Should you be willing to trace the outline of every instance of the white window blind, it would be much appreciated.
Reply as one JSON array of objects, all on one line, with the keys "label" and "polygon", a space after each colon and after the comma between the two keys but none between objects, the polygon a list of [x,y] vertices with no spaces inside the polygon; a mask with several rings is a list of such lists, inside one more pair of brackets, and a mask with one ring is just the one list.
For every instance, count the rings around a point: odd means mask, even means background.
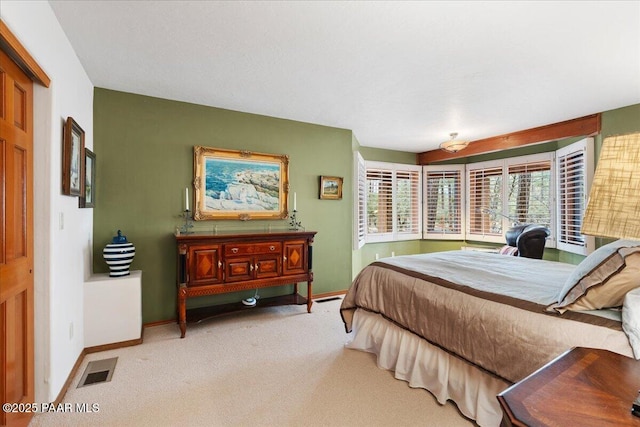
[{"label": "white window blind", "polygon": [[593,138],[587,138],[557,151],[557,192],[558,196],[557,209],[558,226],[557,231],[557,245],[558,249],[574,253],[585,255],[594,248],[594,239],[580,234],[588,192],[593,173]]},{"label": "white window blind", "polygon": [[366,162],[359,156],[358,177],[358,201],[354,210],[358,226],[354,233],[354,243],[360,247],[366,242],[377,242],[413,239],[464,239],[473,241],[504,242],[504,234],[507,228],[516,223],[534,223],[548,226],[552,233],[545,246],[586,255],[594,246],[593,238],[581,235],[580,231],[590,183],[593,173],[593,138],[588,138],[557,151],[465,165],[433,165],[421,167],[380,162]]},{"label": "white window blind", "polygon": [[366,217],[366,196],[367,192],[366,175],[366,166],[363,158],[360,153],[356,153],[355,160],[355,171],[354,176],[357,178],[354,180],[356,187],[353,192],[357,197],[354,204],[355,229],[354,244],[354,249],[360,249],[365,243],[367,218]]},{"label": "white window blind", "polygon": [[408,234],[415,234],[420,232],[421,215],[420,204],[420,170],[396,170],[396,190],[395,195],[396,201],[395,205],[396,211],[396,229],[397,233]]},{"label": "white window blind", "polygon": [[424,166],[424,187],[423,193],[424,205],[424,239],[451,239],[460,240],[464,239],[463,220],[464,180],[464,165],[450,165],[446,166]]},{"label": "white window blind", "polygon": [[542,160],[508,165],[508,195],[507,200],[508,206],[507,215],[514,224],[541,224],[552,230],[553,226],[552,171],[552,158]]},{"label": "white window blind", "polygon": [[467,240],[483,240],[488,236],[503,236],[503,169],[502,162],[487,162],[487,164],[475,164],[467,170],[468,208],[468,215]]},{"label": "white window blind", "polygon": [[365,237],[365,242],[377,242],[416,239],[420,239],[422,231],[421,178],[421,166],[380,162],[365,162],[366,171],[365,176],[365,201],[366,220]]},{"label": "white window blind", "polygon": [[367,192],[367,235],[393,233],[393,171],[379,168],[367,168],[366,174]]},{"label": "white window blind", "polygon": [[[503,243],[506,230],[513,225],[524,224],[542,224],[553,230],[555,210],[553,209],[554,191],[553,181],[554,173],[553,153],[542,153],[528,156],[523,156],[467,165],[467,210],[468,226],[466,232],[466,239]],[[555,239],[547,239],[547,247],[555,247]]]}]

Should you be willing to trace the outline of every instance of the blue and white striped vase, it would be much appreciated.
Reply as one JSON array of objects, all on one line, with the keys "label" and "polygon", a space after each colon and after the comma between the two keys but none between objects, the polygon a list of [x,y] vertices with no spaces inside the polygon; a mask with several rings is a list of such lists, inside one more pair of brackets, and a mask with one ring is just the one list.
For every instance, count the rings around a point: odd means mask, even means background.
[{"label": "blue and white striped vase", "polygon": [[118,230],[118,235],[112,238],[112,243],[107,244],[103,250],[103,256],[110,269],[109,277],[119,277],[129,275],[129,267],[132,262],[135,255],[135,248],[133,244],[127,241],[126,235],[122,237],[121,230]]}]

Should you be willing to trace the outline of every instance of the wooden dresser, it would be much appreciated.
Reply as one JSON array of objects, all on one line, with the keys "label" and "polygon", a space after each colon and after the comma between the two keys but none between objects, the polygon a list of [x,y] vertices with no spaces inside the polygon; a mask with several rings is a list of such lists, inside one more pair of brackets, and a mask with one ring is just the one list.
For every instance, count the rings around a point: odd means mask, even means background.
[{"label": "wooden dresser", "polygon": [[[316,231],[284,231],[264,233],[205,233],[176,235],[178,254],[177,282],[178,286],[178,320],[182,339],[186,333],[186,323],[219,314],[246,308],[241,302],[216,306],[186,310],[186,298],[228,293],[261,288],[294,284],[293,294],[277,297],[259,299],[257,305],[261,306],[295,304],[307,304],[307,311],[311,312],[313,275],[312,268],[312,244]],[[297,286],[298,282],[307,282],[307,298],[299,296]]]}]

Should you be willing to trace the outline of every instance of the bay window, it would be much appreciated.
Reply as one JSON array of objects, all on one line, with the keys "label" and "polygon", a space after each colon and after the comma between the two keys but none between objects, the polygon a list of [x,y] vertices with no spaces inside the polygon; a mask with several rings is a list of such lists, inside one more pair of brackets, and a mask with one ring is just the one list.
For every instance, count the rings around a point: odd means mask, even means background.
[{"label": "bay window", "polygon": [[359,243],[414,239],[449,239],[503,243],[506,230],[513,225],[534,223],[546,226],[552,231],[545,246],[585,255],[593,246],[593,239],[582,235],[580,230],[593,170],[593,138],[587,138],[557,151],[463,165],[439,165],[417,166],[378,162],[357,161],[358,197],[356,219]]}]

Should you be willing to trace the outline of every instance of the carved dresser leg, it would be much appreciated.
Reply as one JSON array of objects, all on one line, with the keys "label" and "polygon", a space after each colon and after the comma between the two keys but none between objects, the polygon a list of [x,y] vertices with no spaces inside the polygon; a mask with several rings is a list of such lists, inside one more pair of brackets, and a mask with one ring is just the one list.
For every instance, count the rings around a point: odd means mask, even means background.
[{"label": "carved dresser leg", "polygon": [[185,284],[181,284],[178,293],[178,321],[181,333],[181,337],[179,338],[184,338],[186,333],[186,296],[187,290]]}]

